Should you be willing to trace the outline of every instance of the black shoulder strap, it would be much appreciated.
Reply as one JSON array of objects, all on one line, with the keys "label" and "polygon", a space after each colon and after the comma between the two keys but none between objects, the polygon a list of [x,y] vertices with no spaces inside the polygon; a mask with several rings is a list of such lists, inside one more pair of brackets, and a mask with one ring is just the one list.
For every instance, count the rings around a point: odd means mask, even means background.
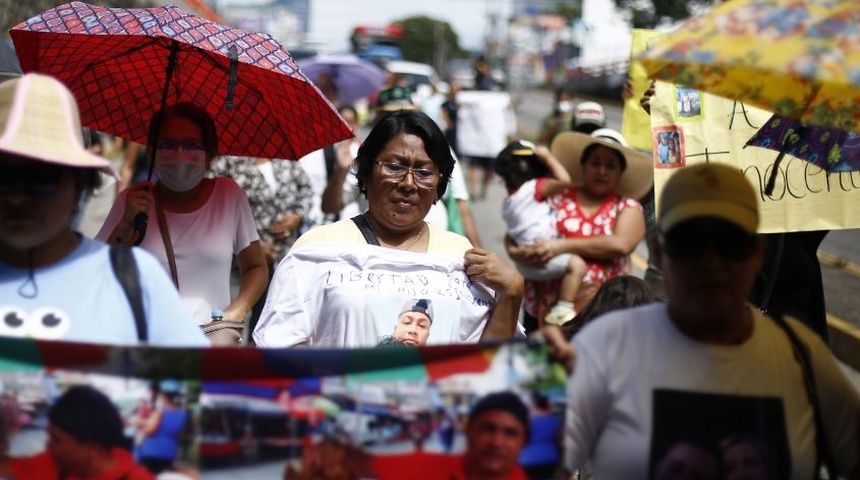
[{"label": "black shoulder strap", "polygon": [[131,307],[134,316],[138,339],[140,342],[145,343],[148,341],[148,333],[142,300],[142,296],[138,268],[131,247],[124,245],[110,245],[110,258],[112,267],[115,275],[122,287]]},{"label": "black shoulder strap", "polygon": [[379,240],[376,234],[371,227],[364,215],[360,214],[355,216],[351,219],[356,225],[358,227],[367,243],[373,245],[380,246]]},{"label": "black shoulder strap", "polygon": [[325,161],[326,171],[326,176],[327,180],[331,179],[334,169],[336,158],[336,154],[334,145],[329,145],[323,148],[323,152]]},{"label": "black shoulder strap", "polygon": [[783,330],[790,341],[795,358],[801,366],[805,389],[811,406],[813,410],[813,417],[815,424],[815,440],[817,452],[816,467],[816,478],[820,478],[820,472],[822,465],[827,473],[827,478],[836,478],[827,444],[821,416],[821,411],[813,369],[808,348],[789,324],[786,319],[780,316],[774,316],[773,318],[777,325]]}]

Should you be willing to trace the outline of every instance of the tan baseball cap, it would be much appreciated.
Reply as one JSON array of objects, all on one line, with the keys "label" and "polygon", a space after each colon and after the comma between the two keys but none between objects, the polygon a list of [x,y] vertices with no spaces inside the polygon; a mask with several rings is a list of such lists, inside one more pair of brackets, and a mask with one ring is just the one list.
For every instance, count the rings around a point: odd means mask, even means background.
[{"label": "tan baseball cap", "polygon": [[705,217],[719,218],[735,225],[751,234],[756,234],[759,223],[758,205],[752,184],[745,178],[740,169],[724,164],[708,163],[690,166],[679,169],[669,179],[662,190],[658,211],[658,227],[661,233],[666,233],[679,224],[689,220]]}]

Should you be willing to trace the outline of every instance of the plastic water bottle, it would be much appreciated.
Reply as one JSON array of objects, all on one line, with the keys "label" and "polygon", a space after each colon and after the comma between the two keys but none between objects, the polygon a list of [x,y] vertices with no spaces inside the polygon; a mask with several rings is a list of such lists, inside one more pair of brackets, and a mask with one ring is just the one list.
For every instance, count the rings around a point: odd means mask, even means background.
[{"label": "plastic water bottle", "polygon": [[211,320],[214,321],[219,321],[223,320],[223,316],[224,314],[223,310],[219,309],[215,309],[211,311]]}]

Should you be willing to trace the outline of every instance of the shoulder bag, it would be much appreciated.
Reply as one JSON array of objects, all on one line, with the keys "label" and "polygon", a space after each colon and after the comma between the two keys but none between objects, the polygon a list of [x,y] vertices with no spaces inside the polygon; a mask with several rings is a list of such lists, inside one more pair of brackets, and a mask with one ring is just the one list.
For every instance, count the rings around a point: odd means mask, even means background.
[{"label": "shoulder bag", "polygon": [[138,268],[130,246],[122,245],[111,245],[109,251],[110,259],[113,271],[125,294],[129,302],[134,318],[138,341],[145,344],[148,340],[148,332],[144,309],[142,301],[142,295]]},{"label": "shoulder bag", "polygon": [[[795,359],[801,367],[805,390],[811,407],[813,411],[813,417],[815,428],[816,463],[814,479],[820,479],[824,478],[835,480],[839,478],[835,473],[830,452],[827,445],[818,394],[809,350],[794,330],[782,316],[774,316],[773,318],[777,325],[784,331],[790,342]],[[822,476],[822,471],[826,472],[826,476]]]}]

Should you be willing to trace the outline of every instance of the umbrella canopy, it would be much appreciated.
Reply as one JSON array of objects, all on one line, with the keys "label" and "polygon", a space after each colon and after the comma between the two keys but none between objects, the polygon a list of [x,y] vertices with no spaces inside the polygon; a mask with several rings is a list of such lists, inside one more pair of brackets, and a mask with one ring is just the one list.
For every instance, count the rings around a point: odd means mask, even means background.
[{"label": "umbrella canopy", "polygon": [[362,59],[354,55],[320,55],[300,61],[300,69],[308,77],[322,87],[321,82],[326,76],[331,81],[337,91],[337,101],[342,105],[349,105],[360,99],[377,92],[385,82],[385,71],[371,62]]},{"label": "umbrella canopy", "polygon": [[735,0],[722,3],[703,15],[690,19],[673,32],[654,38],[649,47],[638,57],[650,77],[671,82],[751,104],[804,123],[860,131],[860,2],[824,0]]},{"label": "umbrella canopy", "polygon": [[807,161],[827,171],[837,172],[842,171],[860,171],[860,133],[831,128],[815,126],[806,126],[782,116],[774,115],[754,136],[747,141],[746,146],[754,146],[776,150]]},{"label": "umbrella canopy", "polygon": [[23,70],[40,72],[57,77],[73,91],[80,106],[82,121],[86,126],[146,144],[149,125],[154,114],[164,106],[187,101],[205,109],[214,119],[218,132],[219,154],[297,159],[314,150],[352,136],[350,129],[312,82],[303,75],[285,48],[267,34],[250,32],[214,23],[170,5],[158,8],[107,8],[74,2],[47,11],[16,26],[10,32]]}]

